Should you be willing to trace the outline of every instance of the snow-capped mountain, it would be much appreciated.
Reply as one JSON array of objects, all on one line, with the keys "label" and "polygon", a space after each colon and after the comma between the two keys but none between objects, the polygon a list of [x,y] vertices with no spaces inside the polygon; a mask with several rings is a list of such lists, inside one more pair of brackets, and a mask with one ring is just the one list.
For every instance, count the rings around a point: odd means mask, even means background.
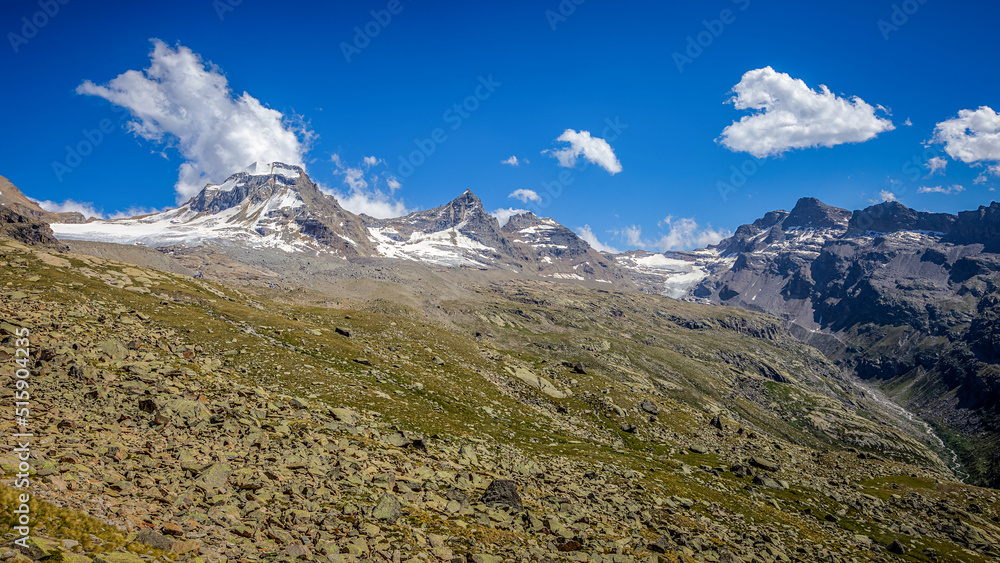
[{"label": "snow-capped mountain", "polygon": [[466,266],[528,273],[560,279],[590,280],[611,283],[625,280],[626,276],[607,258],[593,249],[569,229],[550,218],[538,218],[531,211],[513,216],[502,227],[496,218],[486,212],[479,198],[468,190],[450,203],[430,210],[416,212],[404,217],[382,220],[369,220],[368,232],[377,244],[376,250],[382,256],[407,259],[451,266]]},{"label": "snow-capped mountain", "polygon": [[207,242],[244,245],[255,248],[272,248],[291,252],[308,250],[332,253],[343,256],[369,255],[371,250],[361,219],[338,206],[336,200],[322,193],[300,167],[277,163],[254,164],[245,170],[234,174],[221,184],[209,184],[198,194],[180,207],[155,214],[123,219],[72,224],[56,223],[52,225],[57,238],[91,240],[126,244],[142,244],[153,247],[177,245],[198,246]]},{"label": "snow-capped mountain", "polygon": [[377,244],[376,250],[381,256],[421,261],[450,266],[459,266],[517,268],[509,262],[517,263],[520,249],[513,247],[501,231],[498,221],[486,212],[480,200],[468,189],[456,199],[442,206],[428,210],[415,212],[403,217],[379,220],[368,220],[368,233]]},{"label": "snow-capped mountain", "polygon": [[55,223],[52,227],[58,238],[98,241],[159,247],[212,245],[295,252],[325,253],[346,258],[384,257],[452,267],[461,266],[535,274],[554,278],[629,283],[628,277],[609,259],[596,251],[567,228],[550,219],[541,219],[530,213],[515,216],[502,228],[496,218],[487,213],[479,199],[469,190],[443,206],[392,219],[378,219],[345,211],[333,197],[322,192],[300,167],[279,163],[255,164],[218,184],[210,184],[180,207],[155,214],[115,220],[95,220],[80,224]]}]

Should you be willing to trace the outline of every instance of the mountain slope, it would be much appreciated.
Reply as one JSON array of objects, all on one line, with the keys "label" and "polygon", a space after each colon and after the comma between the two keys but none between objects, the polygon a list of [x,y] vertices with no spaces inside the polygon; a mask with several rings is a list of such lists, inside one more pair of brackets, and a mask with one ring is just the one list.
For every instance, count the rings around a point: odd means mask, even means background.
[{"label": "mountain slope", "polygon": [[[330,296],[305,290],[257,292],[78,254],[50,253],[0,240],[0,256],[12,266],[0,272],[0,283],[21,284],[23,291],[0,294],[0,352],[13,357],[18,327],[32,327],[31,378],[44,391],[31,399],[40,442],[29,463],[39,476],[32,491],[33,538],[56,560],[90,557],[96,561],[351,560],[582,560],[868,561],[905,549],[908,560],[986,562],[998,557],[1000,495],[954,482],[921,443],[899,432],[900,421],[850,385],[825,358],[792,339],[773,318],[745,311],[539,280],[477,287],[478,295],[433,307],[454,320],[450,323],[376,299],[349,310],[329,307]],[[8,477],[17,473],[16,454],[10,446],[0,453],[0,466]],[[0,416],[0,431],[16,431],[12,410]],[[14,490],[0,485],[0,499],[11,505]],[[15,377],[8,371],[0,377],[10,387]]]},{"label": "mountain slope", "polygon": [[770,313],[784,319],[799,338],[822,349],[829,356],[861,377],[876,382],[902,404],[933,423],[961,455],[975,481],[1000,486],[1000,438],[1000,384],[991,318],[996,315],[1000,280],[1000,203],[956,215],[917,212],[892,201],[852,212],[831,207],[809,198],[800,200],[791,212],[776,211],[739,230],[712,249],[720,254],[715,269],[707,268],[703,279],[688,289],[687,298]]},{"label": "mountain slope", "polygon": [[87,220],[82,214],[75,212],[69,212],[59,213],[46,211],[35,201],[27,197],[5,177],[0,176],[0,205],[30,219],[47,223],[59,222],[64,223],[81,223]]}]

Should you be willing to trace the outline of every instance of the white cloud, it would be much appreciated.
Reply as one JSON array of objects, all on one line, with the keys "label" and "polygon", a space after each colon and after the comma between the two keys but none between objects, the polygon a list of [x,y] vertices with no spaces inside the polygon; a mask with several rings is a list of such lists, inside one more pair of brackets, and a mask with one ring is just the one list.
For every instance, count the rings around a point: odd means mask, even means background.
[{"label": "white cloud", "polygon": [[78,202],[72,199],[68,199],[62,202],[56,202],[45,200],[33,200],[41,207],[47,211],[58,213],[71,212],[77,212],[89,218],[106,219],[114,219],[125,218],[161,212],[161,209],[156,209],[137,207],[132,207],[122,211],[118,211],[108,214],[96,208],[92,202]]},{"label": "white cloud", "polygon": [[584,226],[576,230],[577,235],[583,240],[588,243],[591,247],[600,252],[616,254],[621,252],[617,249],[599,241],[589,225],[584,225]]},{"label": "white cloud", "polygon": [[952,194],[960,193],[966,190],[962,185],[953,185],[948,187],[937,186],[929,187],[919,187],[917,191],[919,193],[929,193]]},{"label": "white cloud", "polygon": [[879,202],[894,202],[899,200],[896,194],[890,191],[886,190],[881,190],[879,194]]},{"label": "white cloud", "polygon": [[[366,179],[364,170],[357,166],[348,166],[338,154],[331,154],[331,161],[339,168],[333,173],[343,177],[342,181],[347,187],[346,194],[337,190],[320,187],[321,191],[336,198],[343,208],[355,214],[364,214],[377,218],[387,218],[403,216],[411,212],[402,200],[392,197],[402,185],[394,176],[387,176],[384,181],[389,193],[379,188],[379,182],[383,181],[378,174],[373,173]],[[363,157],[363,165],[368,167],[385,164],[384,160],[373,157]]]},{"label": "white cloud", "polygon": [[989,107],[983,106],[976,110],[960,110],[958,117],[936,124],[932,142],[943,144],[946,152],[950,157],[968,164],[995,163],[987,169],[995,175],[1000,175],[1000,165],[994,164],[1000,161],[1000,115]]},{"label": "white cloud", "polygon": [[759,158],[778,155],[792,149],[815,147],[831,147],[846,143],[866,142],[883,132],[895,129],[891,121],[876,115],[876,110],[885,111],[881,106],[874,107],[856,96],[850,99],[836,96],[823,84],[818,92],[808,87],[803,81],[767,67],[746,72],[733,90],[734,96],[726,103],[732,103],[739,110],[755,110],[754,114],[746,116],[724,129],[718,142],[733,152],[746,152]]},{"label": "white cloud", "polygon": [[78,202],[72,199],[68,199],[60,203],[46,200],[33,200],[42,208],[47,211],[58,213],[73,212],[77,212],[89,218],[92,217],[103,219],[107,218],[103,212],[96,209],[92,203],[88,202]]},{"label": "white cloud", "polygon": [[404,216],[411,212],[402,201],[391,199],[389,195],[377,190],[370,192],[352,192],[346,195],[335,192],[327,192],[335,197],[343,208],[355,214],[365,214],[377,218],[388,218]]},{"label": "white cloud", "polygon": [[590,162],[600,166],[613,175],[622,171],[622,166],[608,142],[603,139],[594,137],[587,131],[577,131],[568,128],[555,140],[559,142],[566,142],[571,146],[561,149],[543,151],[543,154],[548,153],[557,158],[560,166],[570,168],[574,167],[581,156]]},{"label": "white cloud", "polygon": [[500,208],[489,213],[493,216],[498,220],[501,228],[507,224],[512,217],[523,214],[528,212],[528,210],[511,208]]},{"label": "white cloud", "polygon": [[505,160],[501,161],[502,164],[505,164],[516,167],[519,166],[520,162],[519,162],[517,157],[512,155],[512,156]]},{"label": "white cloud", "polygon": [[635,225],[626,227],[617,233],[628,246],[648,250],[663,252],[670,250],[687,250],[706,247],[715,244],[732,235],[730,231],[713,229],[710,224],[702,229],[694,218],[675,219],[670,215],[659,223],[662,226],[669,226],[669,231],[665,234],[660,234],[659,239],[643,239],[642,234],[642,227]]},{"label": "white cloud", "polygon": [[928,176],[932,176],[938,172],[944,173],[946,169],[948,162],[945,158],[941,157],[934,157],[928,160],[926,165],[930,170]]},{"label": "white cloud", "polygon": [[304,155],[314,134],[303,125],[294,123],[280,112],[266,107],[248,93],[235,97],[220,69],[184,46],[173,48],[155,39],[150,66],[143,71],[129,70],[102,86],[86,80],[76,89],[79,94],[99,96],[130,111],[134,120],[129,123],[130,131],[144,139],[175,147],[185,160],[180,166],[176,188],[179,203],[196,194],[209,182],[220,183],[232,174],[256,162],[278,161],[304,167]]},{"label": "white cloud", "polygon": [[535,191],[528,189],[518,189],[508,195],[508,198],[512,198],[517,199],[525,203],[529,201],[540,202],[543,200]]},{"label": "white cloud", "polygon": [[364,173],[361,169],[348,167],[343,170],[344,182],[350,187],[351,191],[362,191],[368,188],[368,183],[364,178]]}]

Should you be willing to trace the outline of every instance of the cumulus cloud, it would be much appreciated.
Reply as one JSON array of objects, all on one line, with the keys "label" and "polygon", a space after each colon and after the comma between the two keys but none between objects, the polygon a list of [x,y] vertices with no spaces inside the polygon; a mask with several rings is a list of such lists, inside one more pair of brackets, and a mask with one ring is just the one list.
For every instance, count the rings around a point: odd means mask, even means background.
[{"label": "cumulus cloud", "polygon": [[713,229],[710,225],[701,228],[694,218],[683,218],[677,219],[669,216],[659,223],[663,227],[668,227],[668,232],[659,234],[658,238],[643,238],[641,226],[633,225],[616,232],[618,236],[629,246],[645,250],[654,250],[660,252],[671,250],[687,250],[706,247],[715,244],[732,235],[731,231]]},{"label": "cumulus cloud", "polygon": [[599,241],[589,225],[584,225],[584,226],[576,230],[577,235],[583,240],[588,243],[591,247],[600,252],[615,254],[620,253],[620,251],[610,246]]},{"label": "cumulus cloud", "polygon": [[[364,214],[377,218],[387,218],[403,216],[411,212],[402,200],[392,197],[401,185],[394,176],[382,176],[370,170],[366,179],[366,172],[359,166],[348,166],[338,154],[333,154],[330,159],[336,166],[335,175],[342,177],[342,182],[347,188],[346,192],[321,186],[320,190],[334,197],[344,209],[356,214]],[[363,157],[363,165],[367,167],[385,165],[384,160],[373,157]],[[383,182],[388,189],[388,193],[379,187]]]},{"label": "cumulus cloud", "polygon": [[789,150],[821,146],[830,147],[842,144],[864,142],[896,127],[889,120],[875,114],[885,109],[880,106],[873,106],[856,96],[850,99],[835,96],[825,85],[820,85],[820,91],[813,90],[802,81],[767,67],[747,72],[733,89],[734,96],[729,100],[738,110],[751,110],[755,112],[724,129],[718,142],[733,152],[746,152],[759,158],[779,155]]},{"label": "cumulus cloud", "polygon": [[947,187],[938,186],[928,187],[919,187],[917,191],[919,193],[929,193],[952,194],[956,194],[965,191],[965,188],[961,185],[954,185]]},{"label": "cumulus cloud", "polygon": [[992,163],[987,169],[995,175],[1000,175],[1000,138],[1000,115],[988,106],[983,106],[976,110],[961,110],[957,117],[938,123],[935,128],[932,142],[944,145],[946,153],[952,158],[968,164]]},{"label": "cumulus cloud", "polygon": [[567,128],[555,141],[569,143],[569,147],[542,152],[549,153],[558,160],[560,166],[570,168],[574,167],[581,156],[590,162],[600,166],[613,175],[622,171],[622,166],[608,142],[598,137],[592,137],[588,131],[577,131]]},{"label": "cumulus cloud", "polygon": [[938,172],[944,173],[946,169],[948,162],[945,158],[941,157],[934,157],[928,160],[926,165],[930,171],[928,176],[932,176]]},{"label": "cumulus cloud", "polygon": [[519,166],[520,162],[519,162],[517,157],[512,155],[512,156],[505,160],[501,161],[502,164],[505,164],[516,167]]},{"label": "cumulus cloud", "polygon": [[500,208],[489,213],[493,216],[498,220],[501,228],[507,224],[512,217],[523,214],[528,212],[528,210],[512,208]]},{"label": "cumulus cloud", "polygon": [[518,189],[508,195],[508,198],[518,199],[524,203],[528,203],[528,201],[533,201],[539,203],[543,200],[535,191],[528,189]]},{"label": "cumulus cloud", "polygon": [[220,183],[232,174],[256,162],[282,162],[304,167],[304,158],[314,134],[302,124],[263,104],[247,92],[235,97],[220,69],[186,47],[172,48],[159,40],[154,40],[150,66],[142,71],[129,70],[102,86],[87,80],[77,87],[77,94],[98,96],[129,110],[133,118],[127,126],[136,135],[146,140],[177,149],[183,158],[176,187],[178,203],[196,194],[208,183]]},{"label": "cumulus cloud", "polygon": [[879,194],[879,198],[878,202],[882,203],[887,202],[894,202],[899,200],[896,194],[890,191],[886,190],[881,190]]}]

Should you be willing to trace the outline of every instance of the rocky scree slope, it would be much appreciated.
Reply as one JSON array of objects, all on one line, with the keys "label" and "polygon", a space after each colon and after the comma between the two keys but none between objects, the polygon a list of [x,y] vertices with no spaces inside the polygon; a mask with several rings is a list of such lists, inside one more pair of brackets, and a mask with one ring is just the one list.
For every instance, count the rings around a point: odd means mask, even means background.
[{"label": "rocky scree slope", "polygon": [[[5,560],[53,560],[128,563],[158,561],[506,561],[860,561],[900,557],[916,561],[988,561],[998,556],[1000,501],[996,492],[954,483],[936,467],[903,464],[869,452],[825,446],[815,449],[784,440],[735,410],[708,406],[708,393],[676,387],[673,373],[651,389],[639,387],[639,364],[623,377],[611,373],[641,359],[621,342],[644,336],[633,318],[626,334],[593,341],[570,357],[557,340],[587,318],[584,311],[553,324],[555,307],[579,307],[588,296],[568,296],[563,304],[539,301],[551,288],[502,287],[480,318],[468,304],[466,314],[492,327],[477,337],[443,329],[418,317],[287,304],[188,277],[82,255],[59,253],[10,241],[1,243],[0,356],[11,359],[17,327],[32,330],[33,427],[38,437],[30,462],[36,487],[34,546],[19,552],[8,542],[0,554]],[[714,341],[768,337],[761,345],[778,355],[776,327],[757,315],[679,304],[664,335],[692,367],[709,375],[736,362],[706,353]],[[14,472],[12,444],[5,444],[0,460],[8,479]],[[810,398],[807,390],[769,378],[776,389]],[[520,338],[541,344],[534,353],[512,349]],[[2,410],[0,432],[13,432],[12,411]],[[796,367],[783,376],[805,381],[810,375]],[[555,357],[581,360],[564,367]],[[636,313],[612,303],[627,318]]]}]

